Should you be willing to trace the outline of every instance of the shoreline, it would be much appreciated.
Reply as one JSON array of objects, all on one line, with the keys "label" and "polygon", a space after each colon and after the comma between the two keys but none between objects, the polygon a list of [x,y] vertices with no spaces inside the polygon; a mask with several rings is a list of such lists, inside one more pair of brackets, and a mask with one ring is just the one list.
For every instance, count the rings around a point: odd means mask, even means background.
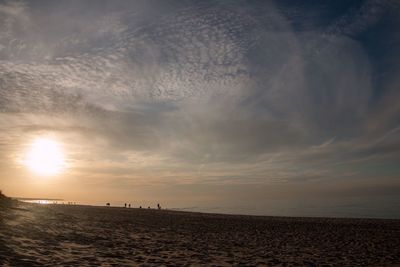
[{"label": "shoreline", "polygon": [[226,216],[242,217],[273,218],[283,218],[306,219],[317,219],[352,220],[352,219],[359,220],[383,220],[400,221],[400,217],[398,218],[393,218],[371,217],[363,217],[327,216],[301,216],[279,215],[270,215],[248,214],[228,213],[208,212],[198,211],[194,211],[182,208],[164,208],[160,210],[153,208],[145,208],[131,207],[131,208],[120,206],[106,206],[86,204],[80,204],[44,203],[38,203],[21,201],[19,202],[30,204],[42,206],[75,206],[88,207],[110,209],[133,210],[142,210],[163,211],[180,212],[185,213],[204,214]]}]

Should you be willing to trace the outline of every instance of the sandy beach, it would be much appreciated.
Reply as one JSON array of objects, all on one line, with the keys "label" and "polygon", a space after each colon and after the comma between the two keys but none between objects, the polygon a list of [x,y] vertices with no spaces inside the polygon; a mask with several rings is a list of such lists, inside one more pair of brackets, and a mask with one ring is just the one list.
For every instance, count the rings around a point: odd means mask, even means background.
[{"label": "sandy beach", "polygon": [[0,236],[0,263],[4,266],[72,266],[138,266],[190,266],[228,266],[232,265],[265,266],[400,266],[400,220],[394,220],[267,217],[209,214],[162,210],[132,209],[105,207],[54,205],[45,205],[22,203],[16,203],[11,207],[1,207]]}]

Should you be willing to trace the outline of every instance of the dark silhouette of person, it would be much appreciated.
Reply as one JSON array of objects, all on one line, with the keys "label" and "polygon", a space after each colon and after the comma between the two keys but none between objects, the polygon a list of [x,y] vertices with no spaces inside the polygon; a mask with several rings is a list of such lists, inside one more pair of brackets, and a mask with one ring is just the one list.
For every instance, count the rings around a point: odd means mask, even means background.
[{"label": "dark silhouette of person", "polygon": [[148,206],[148,209],[150,209],[150,206]]},{"label": "dark silhouette of person", "polygon": [[110,203],[106,203],[106,206],[110,206]]},{"label": "dark silhouette of person", "polygon": [[127,207],[127,203],[125,203],[124,207],[126,208]]},{"label": "dark silhouette of person", "polygon": [[142,209],[142,206],[138,207],[141,209]]},{"label": "dark silhouette of person", "polygon": [[128,207],[131,208],[131,204],[129,204]]},{"label": "dark silhouette of person", "polygon": [[161,207],[159,203],[158,202],[157,207],[160,211]]}]

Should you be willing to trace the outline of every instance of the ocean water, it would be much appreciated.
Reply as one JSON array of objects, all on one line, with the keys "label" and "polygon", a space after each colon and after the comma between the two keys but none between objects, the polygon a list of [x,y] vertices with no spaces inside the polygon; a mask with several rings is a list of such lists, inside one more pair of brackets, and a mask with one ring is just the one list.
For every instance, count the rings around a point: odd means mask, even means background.
[{"label": "ocean water", "polygon": [[17,199],[23,202],[32,203],[47,205],[50,204],[58,204],[71,205],[75,205],[80,204],[73,201],[58,200],[48,199]]},{"label": "ocean water", "polygon": [[275,216],[313,217],[369,218],[400,219],[400,198],[396,196],[391,196],[383,197],[378,197],[363,198],[357,197],[349,197],[338,199],[306,199],[293,201],[287,200],[271,200],[267,202],[259,203],[259,205],[251,205],[213,206],[204,206],[178,207],[173,209],[188,211],[216,213],[252,215]]},{"label": "ocean water", "polygon": [[[322,199],[314,198],[290,200],[284,199],[273,199],[258,203],[258,205],[250,204],[236,203],[232,205],[216,205],[212,206],[206,205],[174,206],[164,205],[167,203],[161,203],[162,208],[181,211],[185,211],[228,214],[271,216],[310,217],[328,217],[351,218],[371,218],[394,219],[400,219],[400,196],[382,196],[376,197],[372,196],[368,198],[362,197],[353,197]],[[86,205],[105,206],[105,204],[99,203],[83,203],[70,200],[34,199],[21,199],[25,202],[43,204]],[[110,204],[113,207],[124,207],[124,202],[115,202]],[[131,208],[138,208],[140,204],[134,203]],[[149,205],[142,205],[146,209]],[[154,205],[150,208],[156,208]]]}]

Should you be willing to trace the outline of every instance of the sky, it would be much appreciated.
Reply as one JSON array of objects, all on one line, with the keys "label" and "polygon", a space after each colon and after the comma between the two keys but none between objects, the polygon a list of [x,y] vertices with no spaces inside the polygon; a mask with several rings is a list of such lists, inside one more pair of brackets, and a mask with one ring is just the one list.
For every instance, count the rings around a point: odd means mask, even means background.
[{"label": "sky", "polygon": [[[148,0],[138,1],[47,1],[0,1],[0,188],[8,195],[21,197],[58,198],[95,205],[130,203],[134,206],[161,203],[162,207],[229,213],[299,216],[400,217],[400,5],[398,1],[241,1]],[[40,175],[27,168],[24,159],[37,138],[53,140],[59,145],[65,158],[65,168],[55,175]]]}]

